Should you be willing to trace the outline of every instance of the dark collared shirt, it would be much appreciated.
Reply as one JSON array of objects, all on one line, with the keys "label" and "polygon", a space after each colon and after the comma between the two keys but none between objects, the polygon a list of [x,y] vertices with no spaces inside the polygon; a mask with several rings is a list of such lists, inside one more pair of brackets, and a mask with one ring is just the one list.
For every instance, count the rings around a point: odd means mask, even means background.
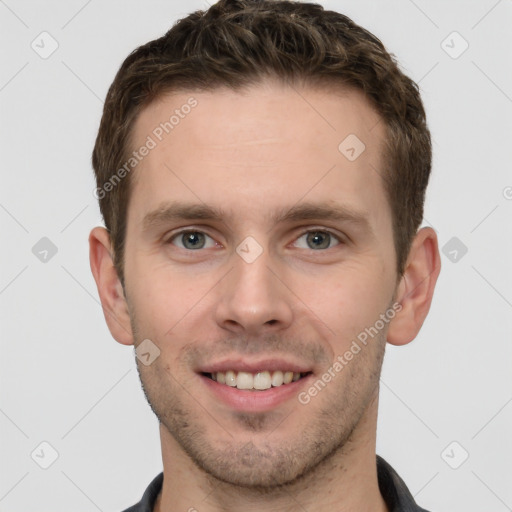
[{"label": "dark collared shirt", "polygon": [[[381,457],[377,455],[377,468],[379,488],[384,500],[388,506],[389,512],[428,512],[416,504],[413,497],[404,482],[389,464]],[[153,512],[153,508],[157,498],[161,490],[163,481],[163,472],[154,478],[144,493],[143,497],[139,503],[125,510],[124,512]]]}]

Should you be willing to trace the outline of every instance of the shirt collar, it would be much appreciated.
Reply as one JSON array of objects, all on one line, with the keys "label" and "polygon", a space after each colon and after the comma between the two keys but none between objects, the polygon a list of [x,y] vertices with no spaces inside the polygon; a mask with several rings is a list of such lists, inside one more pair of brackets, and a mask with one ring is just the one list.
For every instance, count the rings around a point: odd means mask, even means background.
[{"label": "shirt collar", "polygon": [[[385,502],[390,512],[429,512],[424,509],[419,507],[404,482],[391,466],[391,465],[378,455],[376,456],[377,466],[377,472],[379,488]],[[162,488],[163,482],[163,471],[152,480],[147,488],[140,502],[123,512],[152,512],[158,496]]]}]

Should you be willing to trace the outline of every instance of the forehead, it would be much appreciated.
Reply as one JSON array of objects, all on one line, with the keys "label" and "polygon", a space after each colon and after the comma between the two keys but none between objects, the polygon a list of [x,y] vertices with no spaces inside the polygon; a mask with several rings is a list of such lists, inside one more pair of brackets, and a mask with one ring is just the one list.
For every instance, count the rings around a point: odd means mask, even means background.
[{"label": "forehead", "polygon": [[240,143],[268,143],[273,136],[276,143],[290,137],[303,137],[311,142],[304,149],[317,145],[319,138],[330,142],[332,147],[337,151],[339,142],[352,131],[364,142],[373,147],[366,148],[371,152],[375,149],[372,143],[383,137],[383,124],[378,114],[361,91],[340,86],[302,87],[287,85],[272,79],[268,79],[257,84],[235,91],[224,86],[208,91],[178,91],[161,95],[141,112],[134,126],[132,140],[135,146],[150,135],[161,145],[179,144],[181,138],[188,138],[190,142],[200,142],[201,146],[210,145],[213,150],[225,150]]},{"label": "forehead", "polygon": [[145,145],[151,148],[138,164],[133,175],[132,202],[140,221],[145,213],[170,199],[188,199],[254,215],[296,203],[307,196],[309,203],[316,199],[339,200],[352,209],[373,209],[374,221],[378,222],[383,210],[389,215],[381,177],[383,164],[381,156],[386,127],[362,93],[353,89],[331,88],[292,87],[269,80],[239,91],[223,88],[206,91],[178,91],[162,96],[142,111],[135,124],[132,136],[132,147],[136,150]]}]

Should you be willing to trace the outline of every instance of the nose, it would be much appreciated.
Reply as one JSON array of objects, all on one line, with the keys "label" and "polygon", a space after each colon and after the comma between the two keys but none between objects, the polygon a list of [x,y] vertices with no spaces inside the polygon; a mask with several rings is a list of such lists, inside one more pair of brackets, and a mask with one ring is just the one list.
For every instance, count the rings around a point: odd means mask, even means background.
[{"label": "nose", "polygon": [[285,279],[275,270],[276,265],[271,266],[266,251],[249,264],[236,254],[233,255],[234,267],[221,282],[217,292],[216,321],[219,326],[236,334],[259,335],[278,331],[289,327],[292,322],[293,315],[292,304],[293,294],[284,283]]}]

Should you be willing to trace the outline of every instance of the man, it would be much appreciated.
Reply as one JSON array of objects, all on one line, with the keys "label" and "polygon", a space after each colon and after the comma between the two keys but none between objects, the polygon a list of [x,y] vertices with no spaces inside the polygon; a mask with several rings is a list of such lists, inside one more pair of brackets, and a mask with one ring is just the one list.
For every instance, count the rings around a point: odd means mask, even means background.
[{"label": "man", "polygon": [[118,343],[135,346],[137,366],[145,394],[160,423],[163,470],[151,483],[140,502],[128,511],[225,511],[256,510],[289,511],[421,511],[402,480],[375,452],[379,380],[386,342],[402,346],[415,338],[428,312],[441,265],[436,235],[432,228],[419,228],[431,165],[430,137],[417,87],[398,68],[379,40],[344,16],[313,4],[276,1],[221,0],[205,12],[196,12],[178,22],[166,35],[139,48],[124,61],[108,93],[93,156],[100,206],[107,229],[95,227],[90,234],[90,261],[109,328]]}]

